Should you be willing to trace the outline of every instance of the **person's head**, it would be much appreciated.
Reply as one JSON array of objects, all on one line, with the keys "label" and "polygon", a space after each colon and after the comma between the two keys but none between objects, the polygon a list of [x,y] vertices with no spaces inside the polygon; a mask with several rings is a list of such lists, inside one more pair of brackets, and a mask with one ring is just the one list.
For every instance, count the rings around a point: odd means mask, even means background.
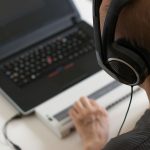
[{"label": "person's head", "polygon": [[[128,40],[134,47],[134,43],[136,43],[138,46],[150,51],[150,24],[149,26],[150,20],[150,9],[149,11],[150,5],[150,1],[148,0],[131,0],[131,1],[122,11],[119,17],[116,29],[116,40],[119,39],[124,38]],[[102,30],[104,25],[106,15],[110,4],[111,0],[103,0],[100,10],[101,28]],[[141,86],[145,89],[150,99],[150,75],[144,82]]]}]

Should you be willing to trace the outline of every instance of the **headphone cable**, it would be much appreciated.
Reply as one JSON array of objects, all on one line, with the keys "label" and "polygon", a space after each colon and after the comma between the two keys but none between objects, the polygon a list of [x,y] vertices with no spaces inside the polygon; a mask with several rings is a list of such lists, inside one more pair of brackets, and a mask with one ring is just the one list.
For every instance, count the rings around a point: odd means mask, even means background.
[{"label": "headphone cable", "polygon": [[8,144],[12,146],[15,150],[21,150],[21,148],[10,140],[7,134],[7,128],[9,123],[17,119],[23,118],[22,117],[22,115],[21,114],[17,114],[11,118],[7,121],[6,122],[3,127],[3,130],[2,131],[5,139]]},{"label": "headphone cable", "polygon": [[128,108],[126,113],[124,119],[120,128],[117,136],[119,136],[123,127],[126,120],[127,116],[129,112],[132,101],[133,97],[133,86],[131,86],[131,95]]}]

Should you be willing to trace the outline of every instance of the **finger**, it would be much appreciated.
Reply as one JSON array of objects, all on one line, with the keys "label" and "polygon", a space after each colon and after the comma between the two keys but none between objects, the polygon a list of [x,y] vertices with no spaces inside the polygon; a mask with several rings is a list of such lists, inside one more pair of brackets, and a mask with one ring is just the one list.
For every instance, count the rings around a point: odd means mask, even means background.
[{"label": "finger", "polygon": [[91,110],[92,108],[92,106],[89,99],[86,97],[82,97],[80,100],[80,101],[84,107]]},{"label": "finger", "polygon": [[72,120],[75,126],[78,126],[80,122],[81,123],[83,119],[83,116],[77,113],[76,112],[73,108],[69,113]]},{"label": "finger", "polygon": [[76,113],[80,114],[79,113],[81,114],[81,112],[85,111],[82,109],[83,108],[78,105],[80,104],[75,103],[73,107],[73,108],[76,112]]},{"label": "finger", "polygon": [[100,110],[98,103],[97,103],[93,100],[90,101],[90,102],[93,108],[93,115],[94,113],[96,117],[101,117],[103,114],[102,110]]},{"label": "finger", "polygon": [[73,110],[74,108],[74,110],[78,115],[80,111],[76,105],[74,104],[72,108]]},{"label": "finger", "polygon": [[[106,112],[104,111],[102,106],[97,103],[96,101],[92,100],[90,101],[94,109],[93,113],[95,114],[95,118],[98,122],[100,126],[101,124],[101,127],[103,123],[102,123],[104,118],[107,118]],[[101,106],[101,107],[100,108],[100,106]]]},{"label": "finger", "polygon": [[107,115],[107,110],[101,105],[96,102],[97,101],[92,100],[90,101],[92,106],[97,110],[97,112],[101,113],[103,115]]},{"label": "finger", "polygon": [[98,105],[97,102],[96,103],[94,99],[90,99],[90,101],[91,105],[95,107],[96,106]]},{"label": "finger", "polygon": [[97,108],[98,108],[102,111],[106,111],[106,109],[101,105],[96,102],[97,101],[91,100],[91,102],[90,100],[91,104]]},{"label": "finger", "polygon": [[78,113],[73,109],[72,108],[69,112],[70,117],[74,120],[76,120],[78,117]]},{"label": "finger", "polygon": [[76,102],[74,106],[79,112],[84,111],[85,108],[84,107],[80,100]]}]

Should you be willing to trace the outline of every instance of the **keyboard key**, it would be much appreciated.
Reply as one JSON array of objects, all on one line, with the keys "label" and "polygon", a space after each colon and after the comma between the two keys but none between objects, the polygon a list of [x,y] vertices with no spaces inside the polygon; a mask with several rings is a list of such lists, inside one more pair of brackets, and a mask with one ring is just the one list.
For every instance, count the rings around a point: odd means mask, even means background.
[{"label": "keyboard key", "polygon": [[50,56],[48,56],[47,59],[48,64],[52,64],[52,57]]}]

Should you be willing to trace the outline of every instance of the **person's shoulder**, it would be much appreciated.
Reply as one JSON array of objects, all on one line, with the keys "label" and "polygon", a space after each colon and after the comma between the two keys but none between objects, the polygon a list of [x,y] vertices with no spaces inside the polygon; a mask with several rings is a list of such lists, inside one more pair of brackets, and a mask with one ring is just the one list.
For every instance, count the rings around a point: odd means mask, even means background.
[{"label": "person's shoulder", "polygon": [[[141,132],[130,131],[132,132],[129,132],[127,133],[112,139],[106,146],[104,149],[105,150],[121,150],[119,149],[124,150],[138,150],[139,147],[143,145],[141,144],[147,144],[144,142],[146,142],[150,143],[150,139],[149,136],[145,134],[146,133],[139,131]],[[150,145],[147,147],[149,147]],[[145,148],[144,150],[146,150]]]},{"label": "person's shoulder", "polygon": [[[137,123],[135,128],[131,131],[127,133],[123,134],[122,135],[112,139],[106,146],[104,149],[105,150],[137,150],[149,150],[150,148],[150,111],[149,108]],[[144,149],[142,148],[140,147],[144,147]]]},{"label": "person's shoulder", "polygon": [[145,131],[150,133],[150,109],[147,109],[144,114],[140,119],[140,121],[139,119],[137,123],[136,124],[135,129],[140,130],[147,130]]}]

